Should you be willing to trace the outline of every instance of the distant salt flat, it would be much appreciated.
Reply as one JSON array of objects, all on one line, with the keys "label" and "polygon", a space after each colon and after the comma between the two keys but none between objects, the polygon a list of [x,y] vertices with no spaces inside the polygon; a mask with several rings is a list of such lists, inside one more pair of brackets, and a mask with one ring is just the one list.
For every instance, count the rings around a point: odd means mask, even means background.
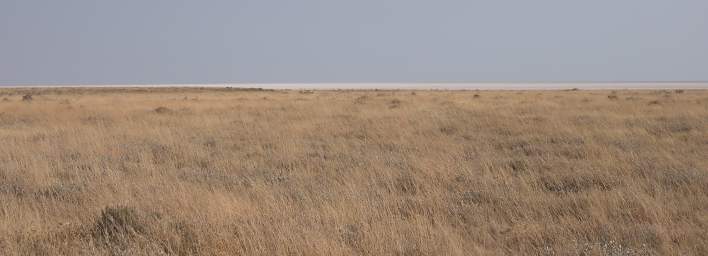
[{"label": "distant salt flat", "polygon": [[708,89],[708,82],[605,82],[569,83],[556,82],[552,83],[229,83],[207,84],[130,84],[98,85],[0,85],[0,88],[57,88],[66,87],[75,88],[79,87],[102,88],[160,88],[183,87],[220,88],[250,88],[303,90],[301,89],[322,90],[366,90],[373,89],[396,90],[561,90],[574,88],[588,90],[623,89]]}]

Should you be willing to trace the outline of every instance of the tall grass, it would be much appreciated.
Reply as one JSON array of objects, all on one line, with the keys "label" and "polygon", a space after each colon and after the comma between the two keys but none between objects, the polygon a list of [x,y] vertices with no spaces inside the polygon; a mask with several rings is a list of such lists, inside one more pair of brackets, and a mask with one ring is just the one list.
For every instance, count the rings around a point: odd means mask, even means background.
[{"label": "tall grass", "polygon": [[[645,91],[532,91],[525,92],[369,91],[267,91],[164,89],[49,89],[40,90],[0,89],[0,123],[0,255],[197,255],[648,255],[661,254],[708,255],[708,92],[689,90],[679,92]],[[31,93],[32,101],[21,99]]]}]

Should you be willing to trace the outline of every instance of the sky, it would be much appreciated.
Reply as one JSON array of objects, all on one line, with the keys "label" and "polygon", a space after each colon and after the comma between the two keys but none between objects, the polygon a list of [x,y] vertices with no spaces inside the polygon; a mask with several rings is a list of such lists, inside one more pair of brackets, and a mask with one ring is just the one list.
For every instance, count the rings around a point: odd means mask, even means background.
[{"label": "sky", "polygon": [[393,82],[507,82],[594,81],[708,81],[708,0],[519,0],[515,1],[437,0],[302,0],[298,1],[244,0],[221,1],[139,0],[106,1],[102,0],[0,0],[0,85],[47,84],[262,83]]}]

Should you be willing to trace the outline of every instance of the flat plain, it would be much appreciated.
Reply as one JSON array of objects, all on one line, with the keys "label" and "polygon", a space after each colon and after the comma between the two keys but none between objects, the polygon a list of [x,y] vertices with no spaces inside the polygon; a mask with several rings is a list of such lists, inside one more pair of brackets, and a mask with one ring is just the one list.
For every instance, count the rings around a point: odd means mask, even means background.
[{"label": "flat plain", "polygon": [[708,90],[591,90],[520,91],[254,90],[219,88],[8,88],[0,90],[0,255],[486,255],[708,255]]}]

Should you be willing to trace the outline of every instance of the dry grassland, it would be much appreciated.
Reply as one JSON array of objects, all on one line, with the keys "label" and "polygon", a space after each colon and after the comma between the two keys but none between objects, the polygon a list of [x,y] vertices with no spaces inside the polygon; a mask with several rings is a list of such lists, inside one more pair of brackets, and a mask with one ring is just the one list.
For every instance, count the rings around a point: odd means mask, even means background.
[{"label": "dry grassland", "polygon": [[708,91],[529,91],[525,92],[377,91],[281,91],[189,89],[1,89],[0,94],[0,255],[11,255],[515,255],[708,255]]}]

